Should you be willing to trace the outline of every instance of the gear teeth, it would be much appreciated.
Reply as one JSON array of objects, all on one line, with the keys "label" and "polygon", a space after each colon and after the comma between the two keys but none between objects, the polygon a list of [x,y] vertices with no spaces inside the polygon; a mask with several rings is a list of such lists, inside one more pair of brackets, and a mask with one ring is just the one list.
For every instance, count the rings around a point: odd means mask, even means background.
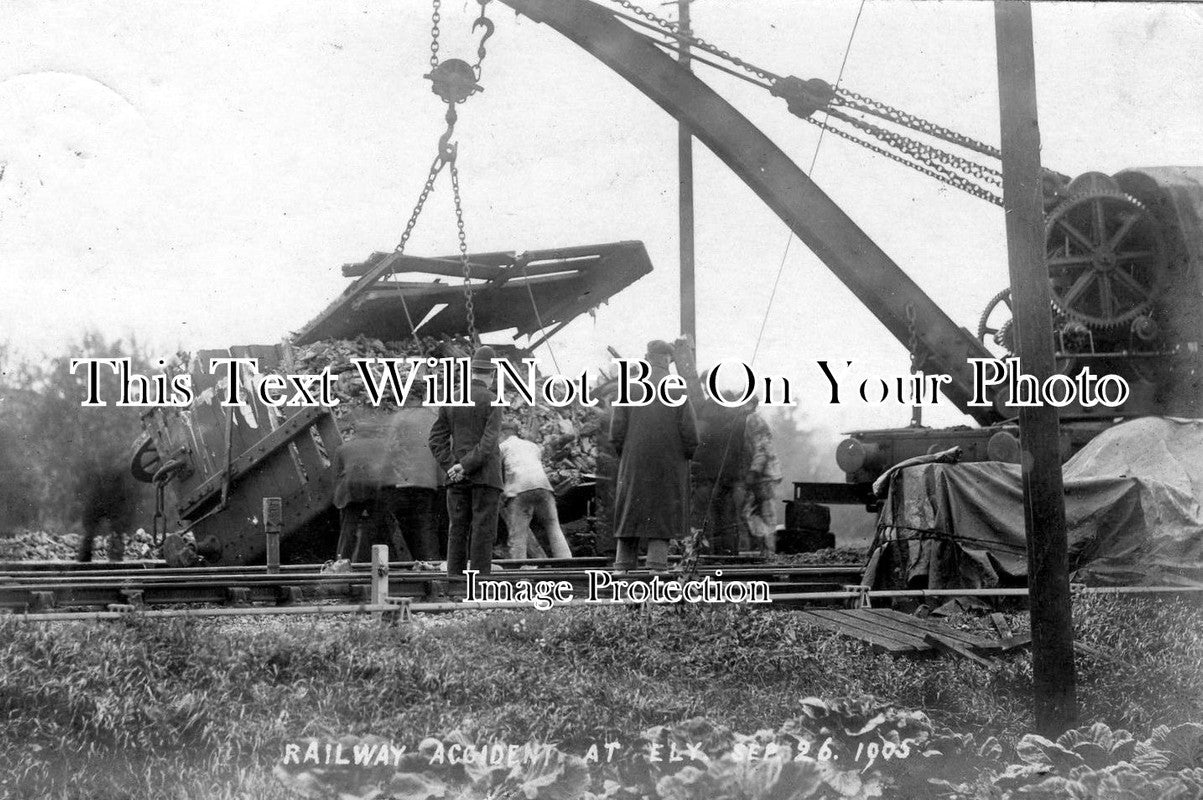
[{"label": "gear teeth", "polygon": [[[1163,242],[1159,241],[1160,261],[1151,291],[1153,297],[1135,305],[1110,318],[1100,318],[1085,314],[1063,305],[1055,291],[1052,295],[1052,303],[1055,310],[1069,318],[1095,330],[1112,330],[1128,324],[1138,315],[1149,310],[1156,298],[1164,288],[1164,276],[1168,265]],[[1135,207],[1142,214],[1147,215],[1156,226],[1156,220],[1148,209],[1141,201],[1119,189],[1095,184],[1094,188],[1072,193],[1049,213],[1046,225],[1046,260],[1049,241],[1056,222],[1062,211],[1084,200],[1096,198],[1109,198],[1123,201]]]}]

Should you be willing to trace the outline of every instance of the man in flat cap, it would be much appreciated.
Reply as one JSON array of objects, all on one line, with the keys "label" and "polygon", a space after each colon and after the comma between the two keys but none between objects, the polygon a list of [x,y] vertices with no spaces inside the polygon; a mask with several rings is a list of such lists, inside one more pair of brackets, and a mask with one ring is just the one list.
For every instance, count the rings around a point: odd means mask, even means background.
[{"label": "man in flat cap", "polygon": [[491,388],[495,373],[493,347],[481,346],[473,355],[470,394],[471,407],[442,406],[430,432],[429,448],[447,475],[447,506],[450,519],[447,552],[448,578],[461,581],[468,559],[482,577],[491,574],[492,552],[496,535],[501,492],[503,487],[499,443],[502,408],[491,404],[497,398]]},{"label": "man in flat cap", "polygon": [[[647,406],[615,406],[610,431],[610,438],[619,457],[615,496],[614,525],[617,548],[615,570],[625,571],[636,567],[640,542],[647,542],[647,569],[667,570],[668,542],[687,535],[690,503],[690,460],[698,444],[697,424],[693,407],[687,398],[680,406],[669,406],[654,396]],[[667,375],[674,353],[672,346],[663,341],[649,342],[645,358],[650,368],[647,382],[657,386]],[[633,400],[642,400],[643,387],[637,383],[633,388]]]}]

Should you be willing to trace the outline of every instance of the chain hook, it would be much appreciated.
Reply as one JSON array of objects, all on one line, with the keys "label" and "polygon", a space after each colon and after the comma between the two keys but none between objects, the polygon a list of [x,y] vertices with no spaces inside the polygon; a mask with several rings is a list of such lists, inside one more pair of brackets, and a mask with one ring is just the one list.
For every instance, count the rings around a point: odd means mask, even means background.
[{"label": "chain hook", "polygon": [[482,64],[486,54],[485,44],[489,38],[493,36],[495,29],[493,21],[488,18],[486,12],[487,5],[490,0],[476,0],[480,5],[480,15],[473,23],[471,30],[474,31],[478,28],[483,27],[485,31],[480,41],[477,52],[477,63],[472,67],[478,81],[481,76]]},{"label": "chain hook", "polygon": [[445,118],[447,125],[447,129],[440,137],[438,141],[438,157],[444,162],[449,163],[454,162],[457,154],[457,144],[450,141],[457,119],[457,114],[453,102],[448,102],[448,109]]}]

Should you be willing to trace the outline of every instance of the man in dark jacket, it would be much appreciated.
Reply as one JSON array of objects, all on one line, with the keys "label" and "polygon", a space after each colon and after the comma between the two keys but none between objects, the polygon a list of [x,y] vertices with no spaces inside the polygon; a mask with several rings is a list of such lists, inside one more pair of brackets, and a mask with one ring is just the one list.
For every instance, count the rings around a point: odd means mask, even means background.
[{"label": "man in dark jacket", "polygon": [[[697,425],[693,407],[687,398],[680,406],[669,406],[654,398],[647,406],[615,406],[609,436],[619,456],[614,515],[617,547],[615,569],[622,571],[635,567],[640,541],[647,541],[647,568],[653,570],[667,570],[668,540],[683,538],[687,533],[690,499],[689,462],[698,444]],[[651,370],[646,380],[654,386],[669,375],[669,365],[673,355],[673,347],[662,341],[649,342],[646,358]],[[634,395],[642,390],[636,385]]]},{"label": "man in dark jacket", "polygon": [[496,369],[492,361],[496,354],[491,347],[481,346],[472,358],[471,407],[442,406],[430,432],[429,448],[447,475],[447,504],[450,521],[447,554],[448,577],[454,579],[462,578],[469,557],[473,568],[482,576],[491,574],[492,551],[496,534],[502,482],[499,436],[503,408],[491,405],[496,398],[491,388]]},{"label": "man in dark jacket", "polygon": [[336,479],[333,501],[340,512],[340,534],[337,546],[336,559],[364,560],[371,544],[389,542],[388,510],[382,493],[387,465],[389,460],[386,443],[381,435],[380,422],[365,415],[356,419],[354,437],[339,447],[334,460]]},{"label": "man in dark jacket", "polygon": [[423,404],[423,393],[415,392],[407,400],[406,404],[390,416],[386,438],[389,460],[386,472],[386,504],[395,518],[410,555],[414,560],[438,560],[441,534],[438,522],[442,516],[438,504],[439,489],[444,481],[444,471],[431,453],[428,444],[429,432],[437,420],[437,411]]}]

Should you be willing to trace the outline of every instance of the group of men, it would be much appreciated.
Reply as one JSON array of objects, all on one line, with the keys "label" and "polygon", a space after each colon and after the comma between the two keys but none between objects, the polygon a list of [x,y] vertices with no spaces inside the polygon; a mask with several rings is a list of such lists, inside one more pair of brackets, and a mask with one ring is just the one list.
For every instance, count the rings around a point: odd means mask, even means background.
[{"label": "group of men", "polygon": [[[338,451],[335,504],[343,511],[337,558],[363,559],[367,544],[378,542],[401,544],[414,560],[446,559],[449,580],[460,580],[469,564],[483,576],[490,574],[499,517],[504,513],[511,559],[573,556],[560,526],[552,487],[543,468],[539,445],[521,438],[518,424],[505,418],[502,406],[494,406],[495,350],[483,345],[473,354],[468,405],[429,408],[419,398],[385,418],[359,419],[354,437]],[[612,491],[616,571],[633,570],[644,547],[649,571],[667,570],[669,543],[700,529],[715,553],[734,553],[756,544],[771,553],[775,523],[774,495],[781,478],[769,427],[752,402],[741,405],[708,397],[691,374],[688,390],[676,405],[654,397],[644,405],[612,406],[608,440],[618,461]],[[673,345],[657,340],[647,345],[648,381],[655,386],[667,377],[677,354]],[[440,522],[439,493],[445,492],[445,529]],[[546,549],[535,539],[532,524],[546,535]],[[393,536],[392,520],[400,530],[401,540]]]},{"label": "group of men", "polygon": [[[342,515],[336,559],[363,560],[371,543],[391,544],[401,556],[427,562],[446,558],[449,577],[461,577],[469,561],[482,576],[490,574],[499,516],[503,513],[509,534],[508,553],[511,558],[545,557],[570,558],[572,554],[559,523],[551,485],[542,466],[539,445],[521,438],[518,424],[503,418],[503,408],[493,405],[494,349],[484,346],[477,349],[471,363],[470,405],[430,408],[419,395],[386,417],[365,415],[356,420],[353,437],[339,449],[335,461],[337,479],[334,500]],[[532,522],[546,536],[546,551],[532,532]],[[439,495],[445,495],[446,516],[441,513]]]}]

